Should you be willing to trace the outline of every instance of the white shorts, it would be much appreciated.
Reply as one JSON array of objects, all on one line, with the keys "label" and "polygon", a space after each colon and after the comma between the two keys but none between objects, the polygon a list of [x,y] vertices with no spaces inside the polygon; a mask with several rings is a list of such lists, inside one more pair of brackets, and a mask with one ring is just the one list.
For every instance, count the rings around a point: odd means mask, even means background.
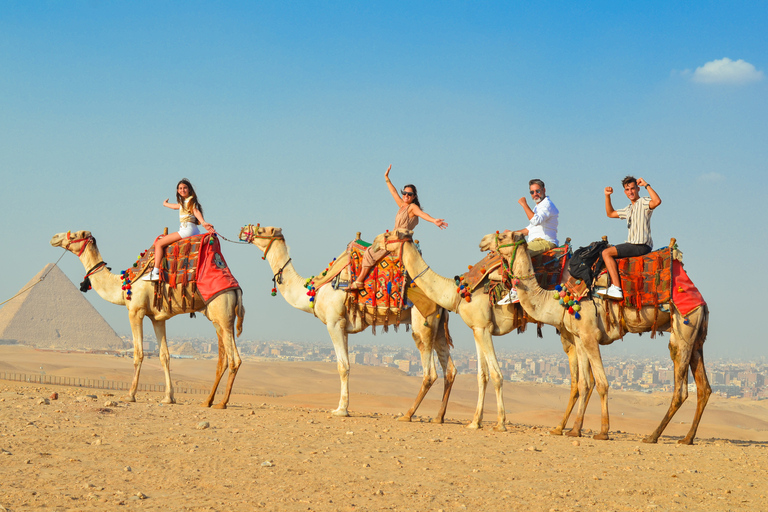
[{"label": "white shorts", "polygon": [[180,228],[178,232],[181,238],[185,238],[200,234],[197,224],[190,222],[185,223],[181,223]]}]

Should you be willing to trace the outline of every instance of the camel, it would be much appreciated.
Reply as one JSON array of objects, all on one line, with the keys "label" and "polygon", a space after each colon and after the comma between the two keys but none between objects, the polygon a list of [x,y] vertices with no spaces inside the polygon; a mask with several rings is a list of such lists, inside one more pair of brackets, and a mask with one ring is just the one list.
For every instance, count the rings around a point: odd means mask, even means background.
[{"label": "camel", "polygon": [[[335,350],[341,386],[339,405],[331,414],[338,416],[349,416],[349,377],[348,334],[360,333],[369,326],[363,315],[356,315],[346,307],[347,292],[342,289],[334,289],[331,285],[321,286],[314,298],[314,307],[310,306],[304,285],[306,281],[294,268],[281,228],[248,225],[241,230],[240,239],[249,241],[263,252],[274,274],[276,285],[284,299],[295,308],[314,315],[326,325]],[[412,336],[421,355],[423,378],[420,390],[413,405],[399,420],[410,421],[432,385],[437,379],[433,349],[442,367],[444,376],[444,387],[441,406],[433,422],[443,423],[449,397],[457,372],[450,354],[450,335],[447,328],[447,313],[439,308],[426,318],[415,306],[405,311],[401,319],[402,323],[411,323]]]},{"label": "camel", "polygon": [[[442,276],[431,270],[413,244],[411,239],[412,231],[399,229],[389,232],[385,236],[387,247],[390,252],[401,252],[403,263],[410,276],[415,276],[416,285],[432,300],[445,309],[458,313],[473,333],[478,359],[478,398],[475,415],[466,428],[477,429],[482,427],[484,400],[489,377],[493,380],[497,405],[497,421],[493,428],[498,431],[505,431],[506,414],[503,399],[503,378],[493,344],[493,336],[501,336],[526,325],[522,308],[514,305],[503,306],[491,305],[482,287],[472,291],[469,303],[458,294],[454,280]],[[579,371],[578,354],[570,334],[561,330],[561,342],[568,358],[572,378],[571,390],[565,414],[560,423],[552,432],[556,434],[561,434],[580,392],[586,397],[592,390],[588,388],[579,390],[576,377]],[[582,366],[586,367],[586,361],[582,361]]]},{"label": "camel", "polygon": [[[237,336],[241,334],[244,315],[241,289],[235,289],[222,292],[205,304],[198,293],[192,306],[182,310],[176,302],[170,311],[157,309],[153,303],[155,283],[138,279],[132,283],[130,292],[124,291],[121,276],[111,273],[104,262],[97,247],[95,239],[88,230],[55,234],[50,242],[53,247],[61,247],[78,256],[84,266],[93,289],[104,299],[114,304],[125,305],[128,310],[134,346],[134,375],[126,401],[135,402],[141,367],[143,360],[143,320],[145,316],[150,318],[160,347],[160,358],[165,376],[165,395],[161,403],[168,404],[176,403],[169,368],[170,356],[166,339],[166,320],[179,314],[201,311],[215,326],[218,339],[218,360],[213,388],[202,406],[210,408],[225,368],[229,367],[229,375],[224,396],[220,403],[212,406],[216,409],[226,409],[241,360],[237,350],[235,338],[235,323],[237,319]],[[131,294],[131,300],[126,299],[127,293]]]},{"label": "camel", "polygon": [[[656,443],[671,419],[688,396],[688,368],[693,374],[697,389],[697,406],[690,430],[678,443],[692,445],[711,391],[704,364],[703,347],[707,335],[709,312],[705,303],[684,317],[671,305],[671,312],[658,311],[652,306],[639,308],[638,314],[622,314],[618,303],[609,299],[596,298],[581,301],[580,320],[567,313],[565,308],[552,298],[552,292],[541,289],[533,275],[533,269],[524,238],[510,233],[496,235],[487,235],[482,242],[485,246],[498,248],[503,255],[511,260],[512,271],[516,279],[519,299],[524,309],[539,321],[550,325],[554,325],[574,338],[577,350],[583,354],[588,362],[581,358],[579,375],[586,376],[587,368],[591,369],[601,401],[601,431],[593,437],[600,440],[608,439],[609,421],[607,398],[608,384],[601,358],[600,347],[623,337],[622,323],[626,332],[639,333],[652,331],[655,317],[656,331],[670,331],[669,348],[670,356],[674,364],[674,388],[671,403],[659,426],[642,440],[647,443]],[[583,378],[578,380],[581,396],[574,425],[569,435],[580,436],[588,397],[586,390],[588,385]]]}]

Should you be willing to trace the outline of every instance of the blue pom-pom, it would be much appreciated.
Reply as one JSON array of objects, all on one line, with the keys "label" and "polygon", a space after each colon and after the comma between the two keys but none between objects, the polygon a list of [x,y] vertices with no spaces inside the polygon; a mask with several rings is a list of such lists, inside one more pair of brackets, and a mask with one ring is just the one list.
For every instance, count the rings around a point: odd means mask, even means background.
[{"label": "blue pom-pom", "polygon": [[560,291],[562,291],[562,286],[558,284],[557,286],[556,284],[555,290]]},{"label": "blue pom-pom", "polygon": [[689,320],[687,319],[685,319],[684,322],[685,325],[688,325],[689,324]]},{"label": "blue pom-pom", "polygon": [[132,292],[133,291],[130,290],[126,291],[126,295],[130,296],[131,294],[132,296]]},{"label": "blue pom-pom", "polygon": [[576,312],[574,314],[575,319],[578,320],[582,317],[581,316],[580,313]]},{"label": "blue pom-pom", "polygon": [[310,297],[309,301],[312,302],[314,302],[314,297]]}]

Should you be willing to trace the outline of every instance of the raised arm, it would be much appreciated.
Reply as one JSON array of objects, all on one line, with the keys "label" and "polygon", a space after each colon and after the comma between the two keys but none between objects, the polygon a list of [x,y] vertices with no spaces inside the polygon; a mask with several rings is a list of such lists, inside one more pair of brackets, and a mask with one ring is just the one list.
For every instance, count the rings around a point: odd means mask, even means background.
[{"label": "raised arm", "polygon": [[533,218],[534,214],[533,210],[529,207],[527,203],[527,199],[525,197],[521,197],[518,201],[518,202],[522,207],[523,208],[525,213],[528,220],[530,220]]},{"label": "raised arm", "polygon": [[638,186],[645,187],[648,192],[650,196],[650,200],[649,207],[652,210],[659,206],[662,201],[656,192],[643,178],[639,178],[637,181]]},{"label": "raised arm", "polygon": [[410,204],[410,213],[423,219],[426,221],[433,223],[441,229],[444,229],[448,227],[448,223],[443,219],[435,219],[425,212],[421,210],[419,206],[415,204]]},{"label": "raised arm", "polygon": [[605,195],[605,205],[606,213],[609,218],[619,218],[619,214],[614,209],[612,205],[611,198],[613,191],[613,187],[606,187],[604,191]]},{"label": "raised arm", "polygon": [[166,198],[166,200],[164,200],[163,205],[164,206],[171,209],[178,210],[180,209],[180,205],[176,203],[171,203],[169,202],[169,198]]},{"label": "raised arm", "polygon": [[391,163],[385,173],[385,177],[386,183],[390,192],[398,207],[399,208],[403,206],[404,202],[398,192],[396,188],[392,183],[389,177],[389,173],[392,167]]}]

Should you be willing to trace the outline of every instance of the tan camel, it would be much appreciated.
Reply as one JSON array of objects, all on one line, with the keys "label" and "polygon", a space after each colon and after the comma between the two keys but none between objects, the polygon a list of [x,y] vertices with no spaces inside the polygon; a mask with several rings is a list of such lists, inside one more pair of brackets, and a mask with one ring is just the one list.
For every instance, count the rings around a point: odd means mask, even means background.
[{"label": "tan camel", "polygon": [[[656,307],[644,307],[639,310],[639,315],[632,314],[622,315],[618,304],[610,299],[607,304],[600,297],[581,301],[581,318],[577,320],[552,298],[552,293],[541,288],[534,277],[531,259],[527,251],[524,238],[510,234],[487,235],[483,243],[488,246],[498,248],[504,256],[511,259],[512,272],[519,281],[517,288],[520,302],[525,310],[539,321],[555,326],[573,336],[578,351],[585,355],[589,363],[580,362],[580,375],[587,375],[587,368],[591,369],[601,401],[601,429],[594,439],[608,439],[609,421],[607,398],[608,384],[601,358],[599,346],[609,344],[623,336],[620,325],[624,324],[626,332],[636,333],[651,332],[655,317],[656,331],[670,331],[669,350],[674,366],[674,390],[669,408],[656,430],[645,438],[644,442],[655,443],[688,395],[688,368],[693,374],[697,389],[697,406],[689,433],[679,443],[692,444],[711,390],[704,366],[703,347],[707,334],[709,313],[705,303],[685,317],[672,307],[672,312],[655,311]],[[579,379],[579,385],[582,395],[573,428],[568,435],[577,436],[581,434],[587,398],[585,379]]]},{"label": "tan camel", "polygon": [[[314,315],[326,325],[336,353],[338,370],[341,383],[340,405],[332,413],[338,416],[349,416],[349,376],[348,335],[363,331],[369,326],[364,315],[354,315],[346,306],[347,292],[327,285],[320,288],[315,297],[314,308],[310,307],[305,286],[306,280],[299,275],[293,266],[281,228],[248,225],[241,230],[240,240],[248,240],[263,251],[276,279],[278,289],[287,302],[297,309]],[[412,336],[419,350],[424,374],[421,387],[414,404],[399,420],[409,422],[437,377],[433,354],[434,350],[442,367],[444,376],[444,389],[440,410],[432,422],[443,423],[451,389],[457,373],[450,354],[450,335],[447,328],[447,313],[440,308],[425,318],[415,306],[401,317],[402,323],[411,323]]]},{"label": "tan camel", "polygon": [[[416,284],[432,300],[445,309],[458,313],[473,333],[478,359],[478,399],[475,414],[468,428],[481,428],[482,424],[485,395],[489,378],[493,380],[497,404],[497,422],[493,429],[502,431],[506,430],[505,423],[506,417],[503,399],[503,378],[493,344],[493,336],[501,336],[524,326],[525,322],[522,308],[517,305],[491,305],[486,294],[481,287],[473,290],[469,303],[458,295],[454,280],[439,275],[431,270],[411,241],[412,231],[397,229],[385,235],[388,250],[393,253],[402,253],[402,261],[410,276],[416,276]],[[579,370],[578,355],[569,333],[561,331],[561,341],[568,358],[572,377],[571,392],[565,414],[560,424],[552,432],[560,435],[580,393],[587,394],[592,390],[586,388],[580,391],[576,379]]]},{"label": "tan camel", "polygon": [[131,284],[131,300],[126,300],[126,292],[123,288],[121,276],[109,272],[96,245],[96,240],[88,230],[55,234],[50,242],[53,247],[61,247],[77,255],[85,267],[93,289],[104,299],[114,304],[125,305],[128,309],[134,348],[134,375],[126,401],[135,402],[143,356],[143,320],[145,316],[150,318],[160,347],[160,358],[165,375],[165,396],[161,403],[171,404],[175,401],[169,366],[170,356],[166,339],[166,320],[179,314],[202,311],[215,326],[218,339],[218,361],[214,383],[210,394],[202,405],[206,407],[211,406],[220,380],[228,365],[229,373],[225,394],[221,402],[212,407],[219,409],[225,409],[229,400],[235,378],[241,363],[235,340],[235,323],[237,318],[237,335],[241,335],[244,310],[242,303],[242,291],[238,289],[229,290],[218,295],[206,305],[198,293],[192,305],[182,311],[175,300],[171,311],[159,310],[154,307],[154,283],[139,279]]}]

